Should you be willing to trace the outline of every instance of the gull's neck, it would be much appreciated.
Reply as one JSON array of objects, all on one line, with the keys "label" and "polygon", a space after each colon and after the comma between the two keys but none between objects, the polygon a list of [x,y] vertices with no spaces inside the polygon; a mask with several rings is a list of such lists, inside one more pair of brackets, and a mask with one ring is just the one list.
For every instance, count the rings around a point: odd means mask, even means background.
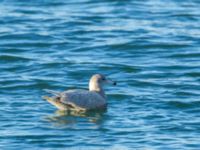
[{"label": "gull's neck", "polygon": [[103,97],[105,98],[105,96],[106,98],[105,93],[101,85],[97,82],[90,81],[89,84],[89,91],[94,91],[98,93]]}]

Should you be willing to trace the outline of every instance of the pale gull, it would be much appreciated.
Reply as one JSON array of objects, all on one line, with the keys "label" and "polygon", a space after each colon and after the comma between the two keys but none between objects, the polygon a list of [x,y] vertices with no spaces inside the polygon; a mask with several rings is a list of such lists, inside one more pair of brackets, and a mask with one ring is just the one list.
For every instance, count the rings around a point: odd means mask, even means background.
[{"label": "pale gull", "polygon": [[56,107],[60,110],[87,110],[98,109],[102,109],[106,108],[107,105],[105,91],[104,93],[103,86],[104,84],[109,83],[115,85],[116,85],[116,82],[113,81],[106,78],[104,75],[100,74],[96,74],[92,76],[89,82],[89,91],[87,90],[68,90],[63,92],[59,92],[51,90],[46,89],[45,91],[55,95],[54,97],[50,97],[46,96],[42,97],[45,99],[50,103]]}]

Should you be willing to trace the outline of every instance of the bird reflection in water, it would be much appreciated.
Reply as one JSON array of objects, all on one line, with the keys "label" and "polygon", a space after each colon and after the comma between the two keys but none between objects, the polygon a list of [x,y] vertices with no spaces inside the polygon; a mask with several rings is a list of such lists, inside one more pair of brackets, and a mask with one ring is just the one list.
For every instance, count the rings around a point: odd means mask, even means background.
[{"label": "bird reflection in water", "polygon": [[67,127],[67,125],[71,125],[79,123],[90,123],[97,124],[97,125],[102,123],[104,116],[104,115],[107,111],[106,109],[104,110],[86,111],[71,111],[73,110],[67,111],[63,111],[59,110],[55,112],[53,116],[49,116],[45,117],[45,120],[49,122],[53,123],[53,125],[58,127],[63,127],[63,126]]}]

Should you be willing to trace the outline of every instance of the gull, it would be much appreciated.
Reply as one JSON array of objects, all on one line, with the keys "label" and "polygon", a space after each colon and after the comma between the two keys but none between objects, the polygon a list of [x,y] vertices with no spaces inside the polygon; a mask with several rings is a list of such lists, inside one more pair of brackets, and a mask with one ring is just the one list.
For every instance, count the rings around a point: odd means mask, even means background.
[{"label": "gull", "polygon": [[47,89],[45,89],[45,91],[54,95],[53,97],[43,96],[43,98],[60,110],[65,110],[63,111],[70,110],[74,110],[83,111],[97,109],[104,109],[107,107],[106,96],[103,87],[105,84],[109,84],[116,85],[116,82],[113,81],[105,77],[104,75],[100,74],[96,74],[92,76],[89,82],[89,90],[83,90],[79,89],[75,90],[68,90],[63,92],[59,92]]}]

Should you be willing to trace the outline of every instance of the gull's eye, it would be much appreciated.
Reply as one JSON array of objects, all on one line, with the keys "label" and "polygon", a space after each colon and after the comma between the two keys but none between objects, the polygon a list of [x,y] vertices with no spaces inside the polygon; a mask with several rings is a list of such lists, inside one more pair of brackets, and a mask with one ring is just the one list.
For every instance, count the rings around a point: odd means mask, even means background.
[{"label": "gull's eye", "polygon": [[101,79],[104,81],[107,79],[103,78]]}]

